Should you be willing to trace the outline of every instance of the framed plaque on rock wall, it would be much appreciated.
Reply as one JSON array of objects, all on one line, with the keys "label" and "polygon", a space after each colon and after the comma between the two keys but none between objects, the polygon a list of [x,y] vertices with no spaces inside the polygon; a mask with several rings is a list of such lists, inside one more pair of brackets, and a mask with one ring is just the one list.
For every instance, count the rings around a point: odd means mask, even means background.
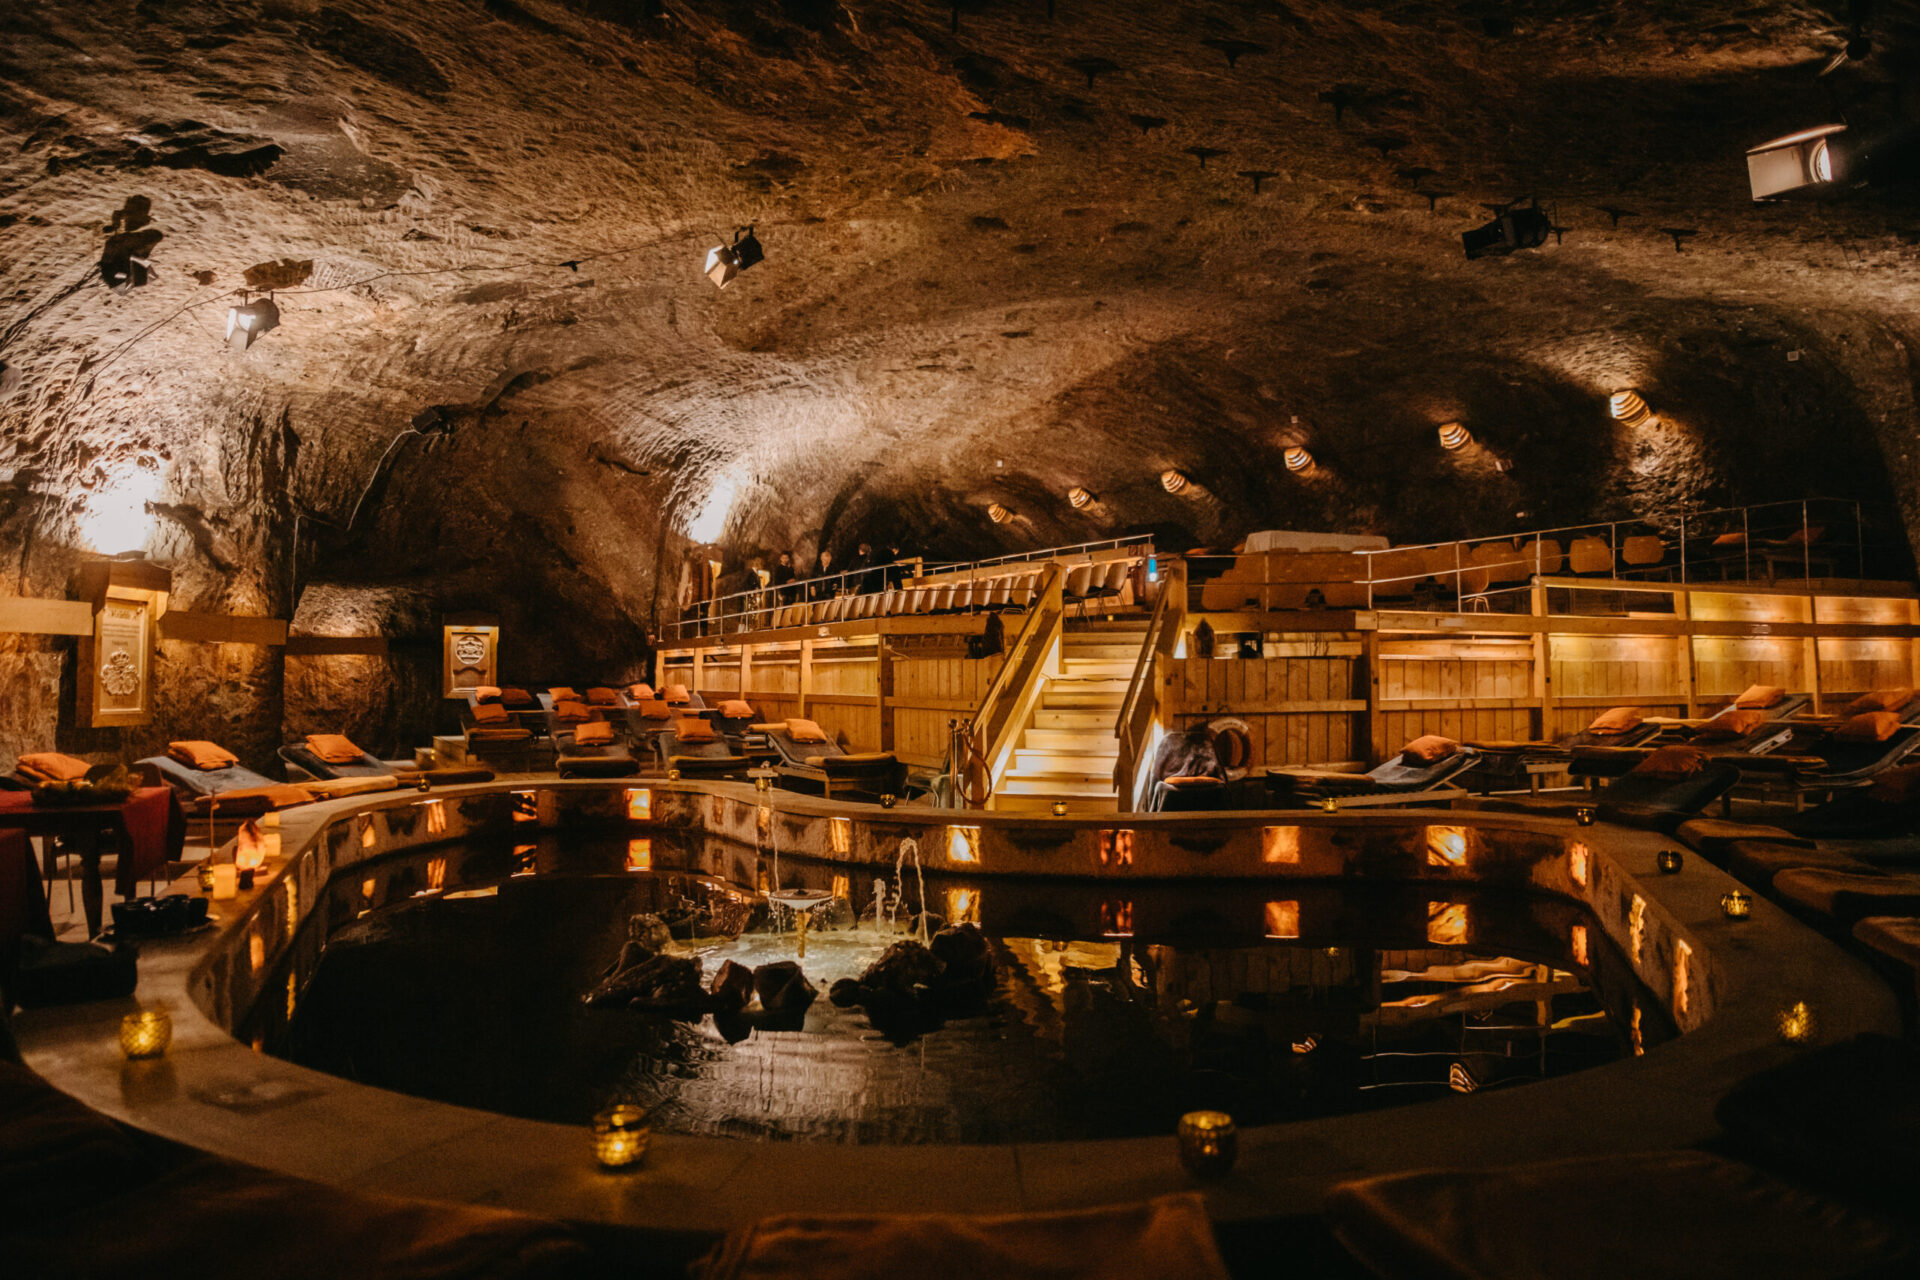
[{"label": "framed plaque on rock wall", "polygon": [[77,576],[80,592],[93,608],[92,633],[81,637],[78,649],[76,716],[92,728],[145,725],[152,720],[153,662],[156,622],[165,609],[171,586],[170,571],[140,560],[84,563]]},{"label": "framed plaque on rock wall", "polygon": [[443,625],[443,698],[461,697],[463,691],[480,686],[497,684],[497,654],[499,627],[491,622],[460,622],[449,620]]}]

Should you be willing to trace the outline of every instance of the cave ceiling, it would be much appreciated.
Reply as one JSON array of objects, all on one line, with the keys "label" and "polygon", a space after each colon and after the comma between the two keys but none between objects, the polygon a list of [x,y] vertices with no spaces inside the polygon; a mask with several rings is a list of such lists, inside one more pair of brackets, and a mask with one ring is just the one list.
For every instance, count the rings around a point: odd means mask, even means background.
[{"label": "cave ceiling", "polygon": [[[1889,503],[1911,499],[1919,206],[1896,188],[1817,202],[1753,203],[1743,150],[1814,123],[1892,130],[1920,111],[1916,5],[1547,2],[1075,1],[640,3],[600,0],[9,3],[0,9],[0,537],[15,590],[64,572],[100,509],[131,488],[155,521],[149,551],[172,559],[204,598],[283,615],[306,580],[436,581],[458,595],[582,582],[630,612],[647,609],[691,528],[740,553],[867,540],[952,556],[1153,530],[1171,543],[1223,545],[1265,526],[1378,532],[1406,541],[1823,493]],[[1540,249],[1468,262],[1459,239],[1498,203],[1538,196],[1558,230]],[[767,257],[721,291],[700,275],[703,253],[751,223]],[[280,325],[240,351],[226,340],[240,289],[272,290]],[[1608,417],[1609,391],[1641,388],[1661,425],[1633,432]],[[1873,49],[1821,75],[1864,15]],[[1446,420],[1468,424],[1475,444],[1450,455],[1434,439]],[[1289,446],[1313,453],[1307,475],[1286,470]]]}]

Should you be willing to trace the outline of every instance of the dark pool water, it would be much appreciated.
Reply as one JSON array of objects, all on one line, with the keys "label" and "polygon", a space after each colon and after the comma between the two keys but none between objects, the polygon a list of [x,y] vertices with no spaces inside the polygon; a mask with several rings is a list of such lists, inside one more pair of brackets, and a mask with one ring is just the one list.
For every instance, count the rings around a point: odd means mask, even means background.
[{"label": "dark pool water", "polygon": [[[625,1009],[587,1009],[581,999],[619,949],[629,917],[713,888],[715,870],[751,883],[737,848],[655,840],[649,872],[620,871],[623,844],[582,842],[522,855],[517,876],[495,851],[456,849],[436,874],[444,887],[421,897],[413,867],[401,865],[343,913],[290,1021],[268,1039],[271,1052],[362,1083],[518,1116],[579,1124],[616,1100],[648,1105],[660,1131],[757,1139],[855,1143],[1002,1142],[1165,1134],[1184,1111],[1217,1106],[1249,1125],[1350,1112],[1526,1083],[1608,1061],[1626,1052],[1633,984],[1593,927],[1585,965],[1570,953],[1579,911],[1559,900],[1322,883],[1105,886],[1088,882],[1018,883],[926,876],[930,909],[976,920],[992,941],[997,977],[986,1000],[932,1026],[878,1026],[859,1008],[836,1008],[824,994],[836,978],[857,975],[898,933],[872,924],[870,872],[851,878],[845,893],[867,918],[860,927],[813,931],[802,965],[821,995],[800,1019],[676,1018]],[[796,958],[793,933],[764,931],[674,944],[714,972],[725,958],[749,965]],[[779,882],[834,888],[836,868],[788,859]],[[1649,1010],[1642,1035],[1671,1034]],[[920,901],[909,871],[906,905]]]}]

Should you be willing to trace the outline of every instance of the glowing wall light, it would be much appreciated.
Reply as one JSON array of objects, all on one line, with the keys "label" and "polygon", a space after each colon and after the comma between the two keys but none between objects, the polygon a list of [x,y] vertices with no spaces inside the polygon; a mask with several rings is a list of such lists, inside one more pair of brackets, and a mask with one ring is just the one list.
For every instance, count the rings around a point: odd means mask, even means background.
[{"label": "glowing wall light", "polygon": [[1585,925],[1575,924],[1570,929],[1570,946],[1573,962],[1580,967],[1590,967],[1590,960],[1588,930]]},{"label": "glowing wall light", "polygon": [[949,860],[957,862],[974,863],[979,862],[979,849],[980,829],[976,827],[955,825],[948,828],[947,850]]},{"label": "glowing wall light", "polygon": [[513,847],[512,854],[516,869],[510,874],[514,877],[523,877],[536,875],[536,868],[538,846],[533,844],[521,844]]},{"label": "glowing wall light", "polygon": [[1076,510],[1084,509],[1094,501],[1094,495],[1084,487],[1074,486],[1067,491],[1067,496],[1071,507]]},{"label": "glowing wall light", "polygon": [[978,925],[980,921],[980,900],[979,891],[971,888],[951,888],[945,892],[946,916],[949,925],[972,924]]},{"label": "glowing wall light", "polygon": [[155,526],[147,506],[157,498],[159,486],[157,463],[124,462],[104,468],[100,482],[84,499],[77,517],[77,532],[83,546],[104,555],[113,555],[145,548]]},{"label": "glowing wall light", "polygon": [[1304,474],[1313,470],[1316,464],[1313,455],[1301,445],[1287,448],[1283,456],[1285,464],[1288,470],[1295,473]]},{"label": "glowing wall light", "polygon": [[1292,900],[1269,901],[1265,905],[1265,936],[1272,939],[1296,939],[1300,937],[1300,909],[1298,901]]},{"label": "glowing wall light", "polygon": [[1101,934],[1105,937],[1133,937],[1134,906],[1132,900],[1112,900],[1102,902],[1099,913]]},{"label": "glowing wall light", "polygon": [[1584,889],[1588,887],[1590,874],[1589,867],[1589,851],[1583,842],[1573,842],[1568,849],[1568,864],[1570,878],[1577,887]]},{"label": "glowing wall light", "polygon": [[1160,480],[1164,490],[1170,494],[1179,494],[1188,487],[1189,479],[1185,474],[1176,469],[1168,469],[1161,474]]},{"label": "glowing wall light", "polygon": [[443,835],[447,829],[447,819],[444,802],[438,799],[421,802],[421,807],[425,809],[427,832],[431,835]]},{"label": "glowing wall light", "polygon": [[1134,832],[1130,829],[1099,831],[1098,855],[1101,865],[1111,867],[1130,867],[1134,862]]},{"label": "glowing wall light", "polygon": [[1613,417],[1624,425],[1631,427],[1650,427],[1658,425],[1659,420],[1639,393],[1631,388],[1614,393],[1610,400],[1610,410]]},{"label": "glowing wall light", "polygon": [[652,860],[651,839],[643,837],[628,839],[625,865],[628,872],[646,872],[652,869]]},{"label": "glowing wall light", "polygon": [[533,791],[516,791],[511,793],[512,813],[513,821],[518,823],[537,822],[539,817],[538,793]]},{"label": "glowing wall light", "polygon": [[362,848],[369,850],[374,849],[378,842],[372,815],[361,815],[358,820],[360,824],[360,843]]},{"label": "glowing wall light", "polygon": [[1683,940],[1675,940],[1672,980],[1672,996],[1673,1008],[1676,1018],[1684,1017],[1688,1013],[1689,999],[1689,962],[1692,948]]},{"label": "glowing wall light", "polygon": [[1631,962],[1637,966],[1641,961],[1644,943],[1645,923],[1647,904],[1643,897],[1637,894],[1632,897],[1629,916],[1629,949]]},{"label": "glowing wall light", "polygon": [[1004,524],[1012,518],[1014,513],[1009,509],[998,502],[990,502],[987,507],[987,513],[991,521],[995,524]]},{"label": "glowing wall light", "polygon": [[1472,441],[1471,432],[1461,423],[1456,421],[1443,424],[1438,428],[1439,444],[1448,451],[1458,450]]},{"label": "glowing wall light", "polygon": [[363,879],[360,889],[363,901],[370,904],[375,897],[378,887],[378,881],[376,877],[369,876]]},{"label": "glowing wall light", "polygon": [[650,821],[652,796],[650,788],[628,788],[625,792],[626,811],[629,820]]},{"label": "glowing wall light", "polygon": [[1262,831],[1262,861],[1271,864],[1298,864],[1300,860],[1300,828],[1296,826],[1267,826]]},{"label": "glowing wall light", "polygon": [[1636,1003],[1632,1010],[1630,1026],[1630,1038],[1632,1050],[1635,1056],[1643,1056],[1645,1051],[1642,1025],[1643,1015],[1642,1010]]},{"label": "glowing wall light", "polygon": [[849,900],[850,896],[850,878],[844,874],[837,874],[832,877],[832,884],[831,893],[833,898],[844,901]]},{"label": "glowing wall light", "polygon": [[291,935],[297,927],[299,911],[298,902],[298,886],[296,881],[288,877],[284,882],[285,889],[284,908],[284,916],[287,932]]},{"label": "glowing wall light", "polygon": [[844,817],[833,817],[828,820],[831,852],[844,855],[850,853],[852,828],[851,819]]},{"label": "glowing wall light", "polygon": [[1428,907],[1427,937],[1429,942],[1435,945],[1464,945],[1468,939],[1469,929],[1468,904],[1439,901],[1430,901]]},{"label": "glowing wall light", "polygon": [[264,969],[266,962],[266,948],[264,936],[257,932],[250,934],[249,941],[250,967],[252,972],[257,973]]},{"label": "glowing wall light", "polygon": [[1468,843],[1467,831],[1464,827],[1435,825],[1426,827],[1427,847],[1427,866],[1462,868],[1466,866]]}]

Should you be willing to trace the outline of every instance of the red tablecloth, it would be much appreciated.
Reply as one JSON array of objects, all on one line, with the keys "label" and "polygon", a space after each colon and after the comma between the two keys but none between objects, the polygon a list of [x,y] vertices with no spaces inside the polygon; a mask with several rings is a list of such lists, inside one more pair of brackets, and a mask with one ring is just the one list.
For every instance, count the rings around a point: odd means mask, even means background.
[{"label": "red tablecloth", "polygon": [[24,832],[16,830],[0,830],[0,964],[7,964],[19,939],[26,932],[51,938],[52,930],[47,902],[30,844]]},{"label": "red tablecloth", "polygon": [[26,829],[37,834],[112,830],[120,841],[115,889],[122,898],[132,897],[137,881],[150,875],[180,855],[186,832],[186,818],[173,792],[167,787],[140,787],[124,804],[65,808],[34,806],[30,791],[0,791],[0,831],[21,824],[8,822],[6,815],[27,812],[35,819]]}]

